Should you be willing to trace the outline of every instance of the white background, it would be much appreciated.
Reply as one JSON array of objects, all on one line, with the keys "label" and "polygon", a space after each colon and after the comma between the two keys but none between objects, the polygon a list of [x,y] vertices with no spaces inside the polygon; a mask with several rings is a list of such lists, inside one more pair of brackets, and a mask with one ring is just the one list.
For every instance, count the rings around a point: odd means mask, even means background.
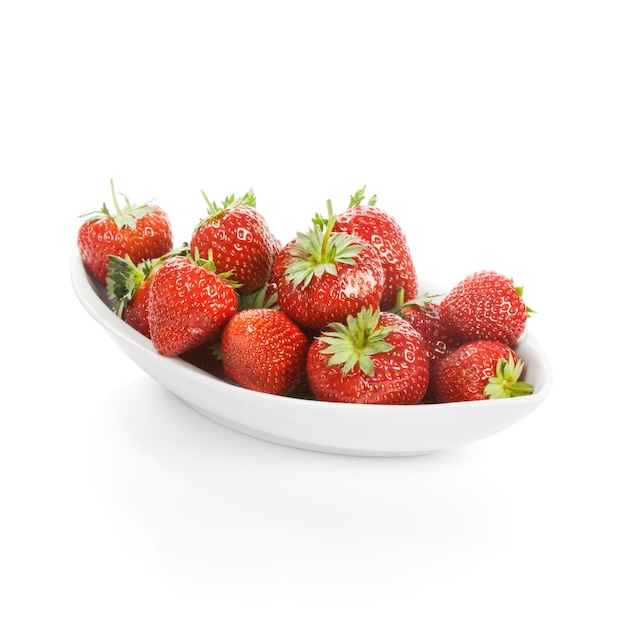
[{"label": "white background", "polygon": [[[0,622],[9,625],[63,623],[68,625],[207,624],[625,624],[625,484],[623,253],[626,149],[625,28],[620,2],[518,2],[247,2],[13,2],[0,10],[0,211],[5,261],[0,267],[2,290],[2,416],[0,420]],[[281,447],[229,431],[194,413],[127,360],[79,305],[69,283],[69,261],[81,215],[110,201],[109,178],[135,202],[156,198],[171,215],[178,244],[186,240],[206,209],[200,189],[216,200],[254,187],[260,209],[284,242],[332,197],[337,209],[363,184],[406,229],[419,275],[448,285],[477,269],[494,269],[513,276],[536,313],[529,325],[550,357],[555,379],[552,393],[540,409],[513,428],[474,445],[421,457],[396,459],[348,458]]]}]

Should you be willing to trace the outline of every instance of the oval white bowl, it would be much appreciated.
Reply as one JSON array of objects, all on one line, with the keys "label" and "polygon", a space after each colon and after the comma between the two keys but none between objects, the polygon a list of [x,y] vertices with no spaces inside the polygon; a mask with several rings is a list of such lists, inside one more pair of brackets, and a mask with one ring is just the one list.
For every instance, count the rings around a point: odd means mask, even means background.
[{"label": "oval white bowl", "polygon": [[[412,456],[469,444],[493,435],[511,426],[528,415],[543,402],[550,390],[552,378],[549,362],[535,337],[527,330],[514,350],[525,362],[525,380],[534,386],[534,394],[524,397],[472,402],[399,406],[381,406],[333,403],[263,394],[238,387],[213,376],[178,358],[165,357],[158,354],[150,341],[121,320],[110,308],[103,290],[86,272],[76,249],[71,258],[71,281],[77,297],[85,309],[107,332],[124,353],[149,375],[199,413],[226,427],[265,440],[297,448],[341,454],[373,456]],[[442,293],[441,288],[422,281],[420,290],[432,293]]]}]

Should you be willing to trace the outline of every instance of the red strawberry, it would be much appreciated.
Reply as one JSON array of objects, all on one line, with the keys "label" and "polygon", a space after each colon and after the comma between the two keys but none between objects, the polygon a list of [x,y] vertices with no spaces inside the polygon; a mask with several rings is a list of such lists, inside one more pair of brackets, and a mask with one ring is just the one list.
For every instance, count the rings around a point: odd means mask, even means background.
[{"label": "red strawberry", "polygon": [[488,340],[478,340],[463,345],[439,361],[432,370],[429,390],[435,402],[452,402],[482,400],[532,394],[533,389],[531,385],[519,380],[524,364],[509,346],[500,342]]},{"label": "red strawberry", "polygon": [[314,226],[308,232],[300,233],[279,252],[273,267],[272,277],[277,287],[278,305],[300,326],[312,329],[321,329],[336,321],[345,321],[349,315],[355,315],[364,307],[378,308],[384,281],[384,274],[378,253],[371,244],[353,235],[332,230],[336,218],[329,204],[329,219],[318,216],[313,220]]},{"label": "red strawberry", "polygon": [[459,282],[442,300],[440,306],[440,316],[445,326],[452,332],[458,335],[465,341],[488,339],[501,342],[512,346],[518,340],[525,328],[530,309],[526,307],[522,298],[523,290],[515,286],[511,279],[494,271],[479,271],[468,276]]},{"label": "red strawberry", "polygon": [[418,283],[415,269],[405,234],[395,219],[390,215],[376,206],[377,196],[370,198],[367,204],[362,204],[365,197],[365,186],[351,197],[348,209],[339,214],[333,230],[351,233],[369,242],[376,247],[380,256],[385,276],[385,282],[380,305],[382,310],[390,310],[395,306],[398,289],[403,288],[406,300],[416,298],[418,291]]},{"label": "red strawberry", "polygon": [[150,285],[155,271],[167,257],[188,253],[184,246],[156,259],[147,259],[136,265],[127,254],[124,259],[110,254],[106,281],[107,295],[114,304],[114,310],[123,320],[140,333],[150,338],[148,305]]},{"label": "red strawberry", "polygon": [[[222,378],[225,376],[222,359],[221,342],[221,336],[218,342],[211,341],[204,343],[180,355],[181,358],[215,376]],[[276,287],[274,283],[270,283],[265,285],[258,290],[247,294],[239,295],[239,310],[254,309],[277,309],[277,300]]]},{"label": "red strawberry", "polygon": [[256,391],[279,395],[287,394],[296,388],[305,377],[305,368],[309,342],[302,330],[282,311],[261,308],[243,310],[231,318],[222,333],[222,361],[226,376],[243,387]]},{"label": "red strawberry", "polygon": [[112,180],[111,185],[116,214],[112,214],[104,203],[101,210],[80,216],[86,220],[80,227],[78,233],[78,250],[86,268],[101,284],[106,285],[107,268],[110,255],[121,257],[129,256],[133,263],[137,264],[145,260],[159,257],[169,252],[173,246],[172,230],[168,215],[157,206],[147,203],[138,206],[130,203],[125,195],[125,207],[120,207]]},{"label": "red strawberry", "polygon": [[423,340],[411,325],[394,313],[370,309],[364,309],[355,317],[349,315],[346,324],[335,323],[312,342],[307,359],[307,376],[312,392],[318,400],[352,403],[377,404],[416,404],[421,402],[427,390],[429,379],[429,363]]},{"label": "red strawberry", "polygon": [[433,300],[434,296],[426,294],[405,302],[403,289],[399,289],[396,306],[393,311],[407,321],[418,331],[425,343],[427,355],[431,361],[431,365],[435,361],[450,353],[460,345],[461,341],[442,324],[439,312],[439,304]]},{"label": "red strawberry", "polygon": [[272,265],[280,246],[275,236],[271,233],[264,217],[256,208],[256,199],[252,190],[239,198],[227,197],[220,206],[207,198],[206,193],[201,192],[208,205],[208,214],[195,228],[190,241],[190,250],[195,253],[196,248],[201,258],[207,258],[211,249],[217,272],[232,272],[231,279],[240,284],[239,293],[249,293],[258,289],[269,280]]},{"label": "red strawberry", "polygon": [[124,259],[110,254],[106,283],[108,296],[114,303],[114,312],[133,328],[150,339],[148,304],[150,285],[152,280],[154,264],[149,259],[135,265],[128,255]]},{"label": "red strawberry", "polygon": [[155,273],[150,290],[149,304],[150,333],[153,344],[159,353],[166,356],[177,356],[203,343],[216,340],[229,319],[237,312],[238,302],[235,289],[226,279],[224,275],[218,275],[214,270],[214,265],[208,260],[198,258],[192,259],[187,256],[175,256],[164,261]]}]

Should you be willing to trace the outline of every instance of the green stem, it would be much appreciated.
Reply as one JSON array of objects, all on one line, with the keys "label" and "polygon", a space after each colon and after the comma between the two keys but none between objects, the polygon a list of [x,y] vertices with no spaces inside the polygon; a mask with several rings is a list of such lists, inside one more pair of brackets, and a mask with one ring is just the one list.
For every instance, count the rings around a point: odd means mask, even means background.
[{"label": "green stem", "polygon": [[206,202],[208,206],[208,215],[209,219],[215,219],[223,213],[226,209],[226,204],[224,204],[224,207],[220,209],[215,201],[211,201],[203,190],[201,190],[201,193]]},{"label": "green stem", "polygon": [[[328,242],[332,233],[333,228],[336,221],[337,217],[334,213],[332,207],[332,203],[329,198],[327,201],[327,208],[329,217],[327,222],[323,240],[320,253],[320,260],[325,261],[327,260],[327,254]],[[332,261],[332,259],[328,259],[328,260]]]},{"label": "green stem", "polygon": [[118,215],[122,215],[122,211],[117,200],[116,193],[114,186],[113,179],[110,180],[110,181],[112,192],[115,207]]},{"label": "green stem", "polygon": [[403,287],[399,287],[397,292],[395,306],[393,312],[400,314],[401,310],[405,303],[405,291]]},{"label": "green stem", "polygon": [[359,353],[363,353],[364,348],[367,344],[366,331],[363,323],[359,319],[358,330],[358,334],[356,340],[356,347]]}]

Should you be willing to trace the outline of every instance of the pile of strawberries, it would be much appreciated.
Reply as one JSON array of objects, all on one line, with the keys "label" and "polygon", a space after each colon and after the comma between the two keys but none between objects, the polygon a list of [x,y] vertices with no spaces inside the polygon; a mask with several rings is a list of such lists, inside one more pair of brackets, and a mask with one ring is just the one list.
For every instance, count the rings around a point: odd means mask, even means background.
[{"label": "pile of strawberries", "polygon": [[84,216],[78,234],[78,248],[86,270],[106,288],[114,310],[125,322],[150,339],[160,355],[181,358],[214,375],[254,391],[336,402],[391,404],[439,403],[509,397],[533,393],[533,386],[521,380],[524,365],[513,349],[524,330],[530,311],[522,301],[522,292],[510,279],[494,271],[478,271],[467,276],[443,296],[419,295],[417,275],[404,232],[391,215],[377,206],[377,197],[365,198],[365,187],[351,196],[347,209],[335,213],[329,200],[325,214],[315,214],[310,227],[283,245],[273,234],[263,215],[257,210],[253,191],[215,203],[202,192],[208,211],[190,233],[189,241],[176,248],[167,212],[150,203],[134,205],[125,196],[121,205],[111,180],[114,212],[106,207]]}]

